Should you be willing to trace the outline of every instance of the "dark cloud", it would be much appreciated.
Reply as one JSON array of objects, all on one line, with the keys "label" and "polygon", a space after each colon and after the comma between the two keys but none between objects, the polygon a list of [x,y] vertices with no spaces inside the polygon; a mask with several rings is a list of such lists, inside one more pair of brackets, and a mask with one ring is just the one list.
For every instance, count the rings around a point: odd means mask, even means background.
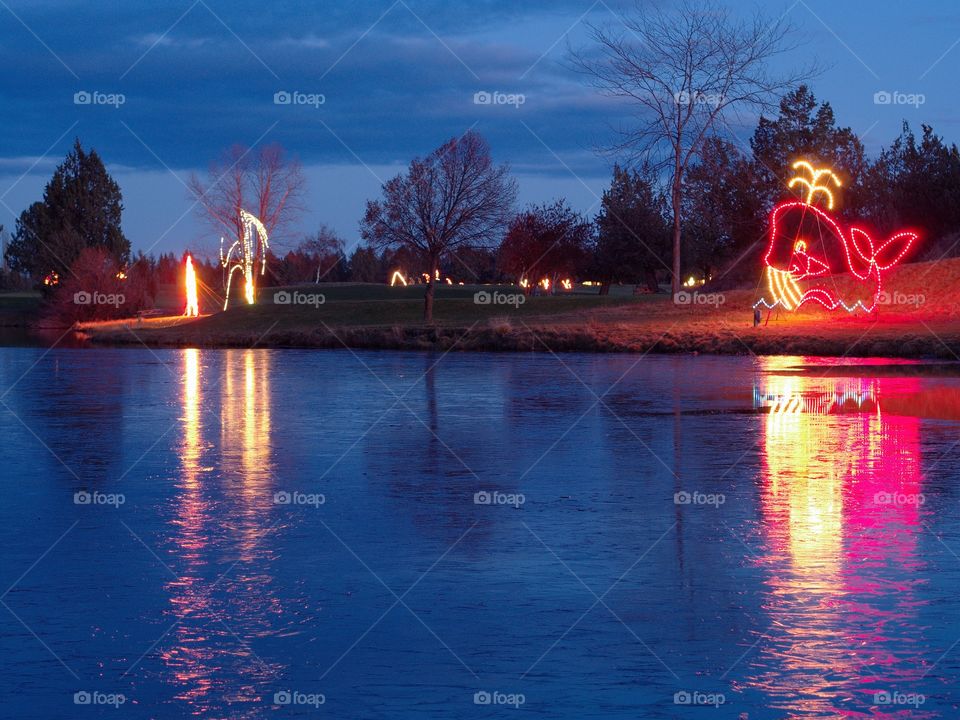
[{"label": "dark cloud", "polygon": [[[19,68],[5,83],[5,112],[0,120],[8,157],[32,157],[41,153],[75,121],[80,121],[74,132],[114,163],[151,168],[160,162],[174,168],[197,167],[231,143],[251,144],[272,126],[268,139],[279,141],[308,163],[352,162],[354,153],[366,163],[405,161],[476,124],[488,133],[497,153],[519,162],[534,160],[543,153],[520,122],[543,127],[562,119],[563,128],[600,126],[611,110],[571,75],[556,70],[564,45],[557,42],[590,4],[585,2],[471,3],[433,2],[286,4],[206,1],[189,4],[116,3],[89,6],[82,3],[13,3],[10,8],[31,30],[10,18],[0,56],[5,66]],[[542,136],[557,153],[579,153],[584,147],[580,137],[546,128]],[[482,91],[525,95],[521,107],[475,105],[474,95]],[[274,95],[281,91],[323,95],[323,105],[275,105]],[[76,105],[73,97],[79,92],[123,95],[122,105]]]},{"label": "dark cloud", "polygon": [[[352,237],[365,200],[378,186],[365,166],[391,172],[473,126],[488,137],[497,159],[509,161],[522,181],[524,200],[548,200],[562,190],[587,211],[608,174],[608,161],[593,150],[611,140],[611,127],[630,127],[624,107],[596,95],[562,62],[568,41],[579,47],[587,42],[584,22],[617,23],[615,12],[635,0],[483,0],[467,3],[442,0],[267,2],[248,0],[103,0],[6,0],[0,7],[0,62],[2,66],[0,177],[4,182],[0,221],[10,226],[14,215],[36,197],[55,163],[67,152],[74,136],[97,149],[122,180],[128,205],[124,223],[138,247],[150,247],[167,216],[179,217],[190,207],[184,190],[168,168],[183,176],[204,167],[232,143],[279,142],[311,168],[312,222],[328,221]],[[819,58],[828,69],[813,85],[819,98],[831,101],[840,122],[864,133],[871,153],[894,138],[904,116],[915,125],[929,120],[951,141],[957,136],[958,122],[951,82],[960,62],[955,30],[960,17],[953,0],[929,0],[922,18],[905,5],[811,0],[765,8],[774,17],[784,12],[813,39],[783,63],[802,64],[804,54]],[[921,108],[874,105],[873,94],[883,89],[926,94]],[[282,91],[324,95],[323,105],[275,105],[274,94]],[[525,102],[517,105],[474,104],[476,92],[523,94]],[[164,247],[178,247],[197,235],[188,215],[164,240]],[[75,93],[123,94],[122,105],[74,104]],[[756,118],[745,117],[729,122],[744,149]],[[752,12],[754,0],[728,0],[735,11]],[[641,0],[642,7],[674,0]]]}]

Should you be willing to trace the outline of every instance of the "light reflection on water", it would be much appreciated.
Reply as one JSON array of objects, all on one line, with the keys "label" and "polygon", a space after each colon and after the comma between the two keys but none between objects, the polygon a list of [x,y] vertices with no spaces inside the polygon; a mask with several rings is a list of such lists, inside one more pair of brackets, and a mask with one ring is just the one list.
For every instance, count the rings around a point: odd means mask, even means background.
[{"label": "light reflection on water", "polygon": [[[0,351],[0,376],[9,385],[36,361],[37,367],[6,401],[43,444],[10,415],[0,415],[0,431],[10,447],[8,500],[0,509],[5,587],[30,570],[5,600],[81,677],[72,679],[11,616],[0,632],[0,674],[25,688],[10,707],[15,718],[70,716],[60,703],[80,686],[120,689],[138,702],[125,706],[132,717],[270,717],[275,691],[325,692],[327,716],[473,718],[484,714],[471,700],[478,689],[526,693],[525,713],[539,717],[730,718],[954,717],[960,665],[959,559],[960,517],[954,483],[960,472],[960,379],[946,374],[904,376],[803,358],[774,359],[589,356],[508,356],[311,352],[225,350],[52,352],[46,357]],[[78,508],[70,500],[80,483],[129,498],[121,509]],[[673,705],[675,692],[695,689],[725,693],[728,704],[718,710]],[[328,495],[321,509],[274,505],[273,493],[294,490]],[[481,489],[525,494],[521,508],[476,506],[471,498]],[[680,489],[725,494],[718,509],[674,504]],[[926,693],[920,708],[877,706],[879,692]],[[76,520],[76,530],[35,568],[30,565]],[[44,448],[76,463],[79,481]],[[603,595],[608,613],[585,588]]]},{"label": "light reflection on water", "polygon": [[[831,717],[850,714],[850,706],[876,705],[874,694],[895,691],[909,692],[921,679],[925,660],[913,638],[918,624],[915,589],[922,581],[922,563],[916,552],[922,489],[919,418],[884,412],[886,395],[919,395],[919,379],[766,375],[754,401],[770,408],[763,424],[762,507],[766,542],[759,563],[775,568],[766,579],[771,592],[764,607],[772,626],[747,682],[767,692],[772,706],[805,717]],[[789,366],[780,359],[765,360],[766,371],[775,373]],[[910,707],[911,717],[936,717]],[[903,706],[892,708],[889,717],[905,712]],[[888,717],[880,706],[874,717]]]},{"label": "light reflection on water", "polygon": [[[182,443],[178,452],[182,466],[173,503],[174,553],[178,561],[178,577],[168,583],[174,640],[160,653],[179,689],[174,699],[186,702],[195,714],[205,714],[226,703],[261,703],[263,685],[282,673],[280,662],[266,663],[249,645],[255,638],[277,632],[276,622],[285,611],[273,593],[270,567],[277,557],[271,550],[269,536],[275,529],[265,500],[272,493],[270,359],[248,351],[227,351],[221,388],[201,376],[200,353],[195,349],[183,350]],[[223,494],[219,499],[205,482],[212,468],[204,462],[237,469],[224,477]],[[210,566],[210,555],[225,548],[236,556],[229,565]],[[221,427],[218,443],[204,442],[206,416]],[[203,406],[206,392],[221,394],[220,406],[215,412]],[[234,709],[233,717],[243,717],[249,713]]]}]

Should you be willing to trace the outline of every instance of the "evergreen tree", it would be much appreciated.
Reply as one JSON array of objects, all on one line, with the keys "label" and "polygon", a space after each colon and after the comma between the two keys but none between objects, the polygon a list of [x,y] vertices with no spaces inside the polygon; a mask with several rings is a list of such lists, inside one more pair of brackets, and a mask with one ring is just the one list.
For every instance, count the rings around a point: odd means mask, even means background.
[{"label": "evergreen tree", "polygon": [[38,279],[53,271],[64,277],[85,248],[100,248],[123,267],[129,262],[130,245],[121,228],[122,198],[119,186],[109,175],[95,150],[85,151],[77,138],[72,150],[56,170],[45,188],[42,201],[35,202],[21,214],[16,223],[16,231],[5,255],[10,267]]},{"label": "evergreen tree", "polygon": [[730,142],[718,137],[711,137],[706,140],[698,163],[689,169],[685,195],[685,213],[690,249],[685,269],[707,279],[720,280],[723,276],[725,284],[752,277],[766,241],[766,218],[761,199],[754,190],[753,163]]},{"label": "evergreen tree", "polygon": [[629,171],[617,165],[614,169],[610,188],[604,192],[601,208],[596,218],[597,238],[595,257],[595,268],[604,284],[604,293],[612,281],[644,282],[652,292],[658,289],[657,272],[670,272],[670,229],[667,220],[667,205],[664,197],[655,188],[652,181],[635,171]]},{"label": "evergreen tree", "polygon": [[956,145],[947,146],[929,125],[922,125],[922,136],[919,141],[905,122],[901,134],[889,148],[884,149],[868,172],[867,185],[869,192],[868,214],[873,225],[882,235],[903,227],[916,227],[924,234],[924,256],[938,258],[945,253],[956,254],[956,245],[951,235],[960,230],[960,153]]},{"label": "evergreen tree", "polygon": [[842,202],[838,207],[839,214],[854,217],[858,216],[863,199],[862,183],[868,165],[862,143],[852,129],[837,127],[833,110],[828,102],[819,104],[811,90],[803,85],[782,98],[777,119],[761,117],[750,144],[753,151],[755,191],[762,201],[764,217],[787,193],[787,182],[796,172],[790,167],[795,160],[804,159],[816,166],[831,167],[843,181]]}]

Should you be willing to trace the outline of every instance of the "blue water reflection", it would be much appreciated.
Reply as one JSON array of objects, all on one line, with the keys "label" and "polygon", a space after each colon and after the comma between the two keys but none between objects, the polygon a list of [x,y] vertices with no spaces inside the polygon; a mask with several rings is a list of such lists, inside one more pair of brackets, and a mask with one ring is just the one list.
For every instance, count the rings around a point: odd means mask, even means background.
[{"label": "blue water reflection", "polygon": [[[541,717],[719,718],[956,717],[960,671],[960,523],[955,485],[960,465],[960,379],[947,372],[898,372],[849,361],[689,357],[464,355],[237,350],[56,350],[0,349],[5,472],[0,524],[5,608],[0,606],[0,667],[10,717],[116,717],[112,706],[73,704],[77,691],[123,694],[122,714],[133,717],[244,717],[291,716],[471,718],[522,712]],[[119,505],[75,502],[75,494],[124,497]]]}]

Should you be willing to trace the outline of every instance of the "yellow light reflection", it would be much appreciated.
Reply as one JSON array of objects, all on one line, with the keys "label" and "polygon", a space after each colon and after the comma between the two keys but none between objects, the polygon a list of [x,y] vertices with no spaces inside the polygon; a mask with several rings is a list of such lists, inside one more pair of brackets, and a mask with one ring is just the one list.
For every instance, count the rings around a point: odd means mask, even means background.
[{"label": "yellow light reflection", "polygon": [[[264,664],[252,650],[248,640],[269,631],[268,622],[284,614],[273,589],[274,579],[265,572],[276,558],[264,533],[269,529],[271,464],[269,376],[270,354],[257,355],[252,351],[224,351],[221,356],[225,364],[219,413],[204,403],[204,370],[199,349],[182,350],[181,426],[182,438],[178,452],[181,466],[171,520],[174,554],[169,562],[177,576],[167,584],[172,617],[177,621],[160,647],[160,656],[169,669],[168,677],[176,689],[175,699],[187,703],[191,715],[205,715],[215,710],[226,696],[238,703],[258,702],[269,682],[281,669],[276,663]],[[237,566],[224,575],[224,562]]]},{"label": "yellow light reflection", "polygon": [[[768,571],[768,600],[763,603],[774,632],[764,642],[750,684],[763,689],[771,699],[771,709],[819,717],[835,717],[844,714],[837,704],[837,684],[882,672],[883,682],[894,686],[920,663],[915,646],[902,640],[916,624],[916,604],[910,579],[904,580],[892,595],[887,567],[896,566],[895,577],[909,578],[909,567],[916,563],[916,529],[919,524],[918,505],[908,500],[919,496],[921,481],[918,418],[882,413],[884,381],[902,393],[916,379],[832,377],[825,373],[790,372],[795,358],[764,358],[761,384],[754,389],[754,405],[766,415],[762,419],[761,511],[765,538],[760,562]],[[870,705],[870,686],[864,686],[864,702]],[[902,498],[905,502],[886,502],[887,497]]]},{"label": "yellow light reflection", "polygon": [[184,436],[183,447],[181,451],[181,461],[183,465],[184,480],[187,485],[192,487],[196,484],[199,467],[200,448],[199,363],[200,350],[194,348],[183,350],[184,359],[183,420]]}]

